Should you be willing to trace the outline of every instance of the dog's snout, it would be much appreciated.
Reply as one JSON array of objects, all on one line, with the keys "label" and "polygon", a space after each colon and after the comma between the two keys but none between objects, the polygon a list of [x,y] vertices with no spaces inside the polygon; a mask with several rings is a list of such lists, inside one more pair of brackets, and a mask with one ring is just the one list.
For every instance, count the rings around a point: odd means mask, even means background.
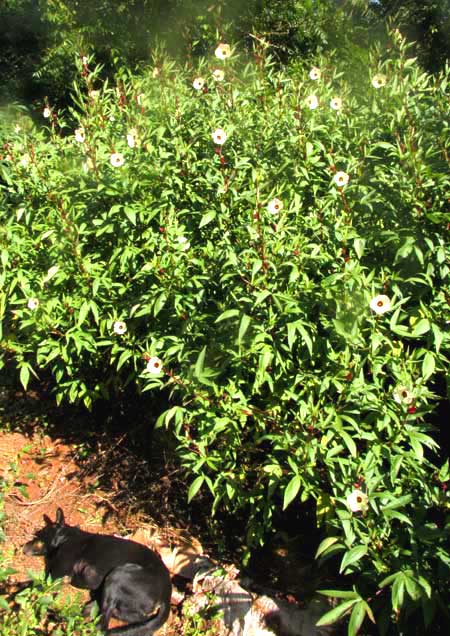
[{"label": "dog's snout", "polygon": [[40,556],[45,554],[45,545],[43,541],[37,540],[33,540],[26,543],[23,547],[23,553],[28,556]]}]

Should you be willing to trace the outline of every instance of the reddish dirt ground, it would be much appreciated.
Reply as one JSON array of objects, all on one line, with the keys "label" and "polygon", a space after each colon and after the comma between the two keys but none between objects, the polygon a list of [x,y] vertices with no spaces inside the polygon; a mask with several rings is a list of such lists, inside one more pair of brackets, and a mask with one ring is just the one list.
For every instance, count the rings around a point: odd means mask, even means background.
[{"label": "reddish dirt ground", "polygon": [[[115,534],[134,538],[157,548],[162,544],[170,545],[170,539],[164,541],[173,530],[167,525],[164,529],[160,528],[147,516],[139,511],[136,492],[127,494],[123,489],[124,480],[115,474],[115,468],[127,468],[132,472],[139,470],[139,466],[133,466],[133,457],[127,456],[126,450],[118,452],[113,445],[106,450],[101,441],[97,442],[97,452],[88,451],[77,442],[68,442],[58,437],[54,429],[50,434],[42,432],[39,417],[24,417],[24,426],[18,425],[21,416],[16,414],[11,418],[0,417],[0,482],[4,489],[5,540],[2,546],[4,565],[12,568],[17,572],[9,577],[6,592],[13,592],[23,582],[29,579],[28,571],[39,572],[44,568],[42,559],[24,556],[22,547],[43,524],[44,513],[54,519],[58,507],[63,508],[68,523],[79,526],[88,531]],[[179,612],[174,606],[170,620],[158,633],[164,636],[178,636],[182,633]],[[32,410],[39,396],[19,394],[17,396],[22,408]],[[125,472],[125,481],[131,481],[131,476]],[[109,487],[102,488],[99,481],[105,482]],[[166,495],[159,493],[163,500]],[[162,489],[166,488],[162,479]]]}]

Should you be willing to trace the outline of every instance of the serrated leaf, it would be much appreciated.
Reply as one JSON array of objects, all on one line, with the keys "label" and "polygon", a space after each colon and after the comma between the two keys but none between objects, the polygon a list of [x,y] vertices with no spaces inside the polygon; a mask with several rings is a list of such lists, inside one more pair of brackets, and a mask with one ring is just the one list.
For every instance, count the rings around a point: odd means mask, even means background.
[{"label": "serrated leaf", "polygon": [[333,609],[322,616],[316,624],[317,627],[333,624],[347,612],[352,607],[358,602],[358,599],[354,599],[346,601]]},{"label": "serrated leaf", "polygon": [[20,381],[25,390],[26,390],[29,382],[30,377],[30,373],[29,368],[27,364],[25,364],[21,367],[20,372]]},{"label": "serrated leaf", "polygon": [[353,599],[357,600],[361,598],[358,593],[353,590],[337,590],[326,589],[322,590],[318,590],[318,593],[327,596],[335,598],[349,599]]},{"label": "serrated leaf", "polygon": [[346,431],[341,429],[339,432],[340,437],[341,436],[345,443],[350,453],[353,458],[356,458],[357,454],[357,448],[355,443],[352,438]]},{"label": "serrated leaf", "polygon": [[263,291],[259,292],[255,299],[254,304],[256,306],[257,306],[263,302],[267,297],[271,295],[271,292],[268,290],[261,290]]},{"label": "serrated leaf", "polygon": [[435,358],[432,352],[427,352],[424,357],[422,365],[422,374],[425,380],[429,378],[434,373],[435,369]]},{"label": "serrated leaf", "polygon": [[366,613],[366,606],[365,601],[361,600],[354,606],[351,614],[349,623],[348,628],[348,636],[356,636],[364,620]]},{"label": "serrated leaf", "polygon": [[246,333],[251,321],[251,317],[246,314],[245,313],[242,317],[240,324],[238,336],[238,341],[241,342]]},{"label": "serrated leaf", "polygon": [[193,499],[200,489],[203,484],[206,478],[202,475],[200,475],[193,481],[189,489],[188,494],[188,503]]},{"label": "serrated leaf", "polygon": [[240,312],[236,309],[230,309],[225,311],[221,314],[218,317],[215,321],[215,323],[216,323],[238,316]]},{"label": "serrated leaf", "polygon": [[422,335],[430,331],[431,327],[430,323],[428,319],[420,319],[414,326],[413,333],[412,331],[412,336],[417,337]]},{"label": "serrated leaf", "polygon": [[315,559],[316,559],[325,552],[333,545],[339,541],[339,537],[327,537],[320,543],[318,547],[315,555]]},{"label": "serrated leaf", "polygon": [[199,228],[201,228],[207,225],[214,220],[217,215],[216,211],[212,210],[210,210],[210,211],[203,215],[201,220],[199,224]]},{"label": "serrated leaf", "polygon": [[284,492],[283,505],[283,510],[285,510],[293,500],[294,500],[298,493],[301,485],[301,479],[299,475],[295,475],[290,481],[287,486]]},{"label": "serrated leaf", "polygon": [[195,366],[194,373],[196,377],[200,377],[201,376],[203,371],[206,352],[207,346],[206,348],[206,344],[201,351],[197,359]]},{"label": "serrated leaf", "polygon": [[344,556],[342,560],[339,572],[341,573],[345,571],[345,569],[354,564],[358,562],[361,558],[367,554],[368,550],[367,545],[357,545],[349,550]]}]

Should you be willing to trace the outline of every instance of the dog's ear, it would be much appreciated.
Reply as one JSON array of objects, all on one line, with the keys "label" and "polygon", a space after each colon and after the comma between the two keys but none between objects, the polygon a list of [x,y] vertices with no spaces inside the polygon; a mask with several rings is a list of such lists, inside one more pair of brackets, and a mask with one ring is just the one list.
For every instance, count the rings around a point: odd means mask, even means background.
[{"label": "dog's ear", "polygon": [[60,508],[58,508],[56,512],[56,524],[59,526],[64,526],[65,524],[65,520],[63,510]]},{"label": "dog's ear", "polygon": [[43,517],[44,521],[46,526],[50,526],[54,525],[52,520],[47,516],[49,515],[44,514]]}]

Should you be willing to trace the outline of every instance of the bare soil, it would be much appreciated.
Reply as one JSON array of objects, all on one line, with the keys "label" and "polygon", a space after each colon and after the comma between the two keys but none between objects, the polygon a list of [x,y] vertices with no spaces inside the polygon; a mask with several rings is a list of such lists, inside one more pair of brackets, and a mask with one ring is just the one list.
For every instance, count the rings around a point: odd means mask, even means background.
[{"label": "bare soil", "polygon": [[[149,468],[149,462],[130,450],[126,435],[111,438],[104,430],[88,434],[77,426],[77,417],[81,424],[86,414],[72,413],[69,417],[43,394],[34,392],[2,391],[0,398],[0,484],[3,490],[6,522],[4,528],[5,537],[2,548],[5,565],[15,570],[1,593],[12,593],[30,578],[29,571],[38,572],[43,568],[42,559],[24,556],[22,547],[42,525],[44,513],[54,519],[58,506],[63,509],[68,523],[92,532],[108,533],[135,539],[158,549],[163,545],[167,555],[173,545],[174,537],[186,532],[190,524],[188,519],[176,509],[180,495],[174,495],[177,471],[159,460],[154,471]],[[165,636],[179,636],[182,632],[180,605],[183,595],[174,588],[174,604],[170,619],[159,633]],[[180,524],[173,523],[180,516]]]}]

